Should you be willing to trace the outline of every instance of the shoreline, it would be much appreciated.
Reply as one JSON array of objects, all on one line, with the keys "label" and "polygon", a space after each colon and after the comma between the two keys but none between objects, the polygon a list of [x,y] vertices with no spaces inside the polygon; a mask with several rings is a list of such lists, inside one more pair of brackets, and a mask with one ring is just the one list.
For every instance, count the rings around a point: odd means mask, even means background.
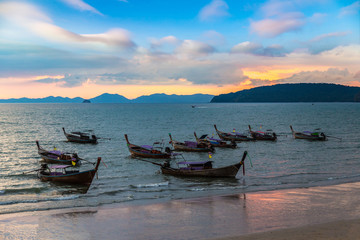
[{"label": "shoreline", "polygon": [[[123,205],[119,204],[96,207],[75,208],[4,214],[0,215],[0,231],[4,238],[17,239],[25,238],[30,239],[87,239],[91,238],[114,239],[172,239],[285,239],[280,237],[290,234],[292,240],[297,235],[301,236],[306,232],[310,231],[316,235],[316,229],[323,229],[323,235],[328,233],[327,240],[334,235],[331,226],[336,225],[346,228],[347,222],[351,221],[351,226],[360,226],[360,204],[357,200],[360,193],[360,182],[335,185],[293,189],[287,189],[246,193],[190,199],[174,200],[166,202],[143,205]],[[344,239],[354,239],[360,236],[359,231],[352,230],[351,238],[341,238]]]}]

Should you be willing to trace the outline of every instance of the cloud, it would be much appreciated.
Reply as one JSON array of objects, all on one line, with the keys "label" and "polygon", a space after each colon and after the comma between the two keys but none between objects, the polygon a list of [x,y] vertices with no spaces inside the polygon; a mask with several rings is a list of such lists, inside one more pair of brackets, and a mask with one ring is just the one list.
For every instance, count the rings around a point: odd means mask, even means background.
[{"label": "cloud", "polygon": [[[52,42],[69,44],[90,43],[99,43],[110,47],[114,47],[126,49],[134,48],[137,45],[130,39],[130,34],[127,30],[119,28],[111,29],[105,33],[95,34],[78,34],[59,27],[52,23],[52,20],[44,13],[34,6],[26,3],[6,2],[4,3],[0,3],[0,15],[10,22],[19,26],[42,38]],[[93,46],[87,46],[92,48]]]},{"label": "cloud", "polygon": [[236,45],[231,49],[231,53],[251,53],[251,54],[263,48],[262,45],[257,43],[246,41],[247,42],[243,42]]},{"label": "cloud", "polygon": [[318,36],[317,36],[310,40],[310,42],[316,42],[326,39],[330,38],[335,37],[345,36],[349,34],[349,32],[334,32],[332,33],[323,34]]},{"label": "cloud", "polygon": [[200,10],[199,15],[199,19],[202,21],[209,21],[220,18],[225,17],[230,15],[228,12],[229,7],[228,6],[226,2],[222,0],[212,0],[212,2],[207,5]]},{"label": "cloud", "polygon": [[102,43],[106,45],[115,46],[125,48],[133,48],[137,45],[131,40],[130,36],[130,32],[124,29],[118,28],[114,28],[104,33],[98,34],[85,34],[79,35],[80,37],[78,40],[81,42],[97,42]]},{"label": "cloud", "polygon": [[285,56],[285,51],[283,47],[279,45],[271,45],[265,48],[260,44],[252,42],[246,41],[247,42],[243,42],[236,45],[231,49],[231,53],[238,53],[251,54],[255,55],[262,56],[276,57]]},{"label": "cloud", "polygon": [[120,66],[128,66],[125,60],[117,56],[93,54],[88,54],[84,55],[71,52],[43,46],[30,44],[10,43],[0,41],[0,77],[19,76],[39,75],[39,71],[43,75],[62,75],[66,72],[71,73],[80,73],[84,72],[91,73],[100,72],[104,69],[109,68],[117,68]]},{"label": "cloud", "polygon": [[48,22],[52,22],[52,20],[44,13],[41,10],[34,6],[30,4],[17,2],[2,2],[4,3],[0,3],[0,16],[1,16],[10,21],[19,24],[25,21],[32,20],[30,21]]},{"label": "cloud", "polygon": [[214,47],[210,46],[211,45],[199,41],[191,40],[184,40],[175,50],[175,52],[179,57],[190,58],[202,57],[212,53],[216,51],[215,50]]},{"label": "cloud", "polygon": [[237,84],[247,79],[244,75],[241,69],[240,70],[236,64],[231,64],[224,62],[208,62],[204,63],[196,62],[191,62],[191,64],[183,62],[178,65],[176,70],[169,76],[169,78],[180,79],[186,79],[190,82],[194,84],[214,84],[218,86],[222,86],[232,84]]},{"label": "cloud", "polygon": [[226,41],[225,37],[221,34],[220,33],[213,30],[210,30],[203,33],[201,39],[205,42],[213,46],[221,46],[225,45]]},{"label": "cloud", "polygon": [[111,73],[107,73],[99,75],[96,81],[97,84],[103,84],[101,85],[107,84],[105,85],[120,84],[134,84],[134,81],[141,79],[143,79],[143,77],[142,75],[138,73],[131,72],[125,71],[127,72]]},{"label": "cloud", "polygon": [[295,74],[292,76],[288,78],[277,80],[278,83],[330,83],[348,85],[356,80],[360,83],[360,79],[356,79],[356,74],[354,74],[350,73],[347,69],[329,68],[328,70],[324,71],[305,71]]},{"label": "cloud", "polygon": [[170,45],[175,46],[182,42],[174,36],[170,36],[172,35],[168,36],[167,36],[160,39],[152,39],[151,42],[151,48],[155,49],[160,48],[166,45]]},{"label": "cloud", "polygon": [[268,18],[263,20],[257,21],[251,21],[250,26],[251,31],[263,37],[272,38],[287,32],[299,30],[305,25],[305,19],[303,14],[298,12],[287,13],[281,14],[273,18]]},{"label": "cloud", "polygon": [[309,16],[308,21],[311,22],[315,23],[320,24],[324,22],[326,17],[327,17],[327,14],[321,13],[315,13],[310,17]]},{"label": "cloud", "polygon": [[296,8],[294,8],[294,3],[291,1],[283,1],[275,0],[271,0],[267,2],[261,7],[261,10],[264,14],[266,17],[270,17],[274,16],[281,15],[285,12],[292,11]]},{"label": "cloud", "polygon": [[347,15],[352,15],[359,14],[360,8],[360,1],[355,1],[355,2],[348,6],[344,7],[340,9],[339,17],[343,17]]},{"label": "cloud", "polygon": [[33,80],[33,82],[44,83],[50,84],[54,83],[59,86],[62,87],[71,87],[80,86],[82,83],[87,81],[88,79],[89,78],[85,75],[81,75],[77,74],[76,75],[70,74],[65,74],[63,78],[53,77],[55,78],[50,77],[41,79]]},{"label": "cloud", "polygon": [[76,9],[83,11],[89,11],[100,15],[104,15],[101,13],[93,7],[81,0],[60,0],[62,1],[68,5]]}]

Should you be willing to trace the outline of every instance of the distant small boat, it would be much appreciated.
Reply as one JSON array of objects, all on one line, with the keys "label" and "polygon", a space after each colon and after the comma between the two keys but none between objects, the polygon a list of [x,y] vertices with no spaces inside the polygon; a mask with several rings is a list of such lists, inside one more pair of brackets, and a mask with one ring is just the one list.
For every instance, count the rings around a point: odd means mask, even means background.
[{"label": "distant small boat", "polygon": [[172,137],[170,133],[169,132],[170,142],[174,149],[174,151],[196,152],[213,152],[216,150],[210,145],[212,144],[204,143],[199,143],[192,141],[179,142],[172,139]]},{"label": "distant small boat", "polygon": [[125,134],[125,138],[127,143],[128,148],[132,156],[142,157],[147,158],[161,158],[159,159],[169,158],[172,156],[169,148],[165,148],[169,150],[167,152],[163,152],[154,148],[153,146],[146,145],[140,146],[132,144],[129,142],[127,134]]},{"label": "distant small boat", "polygon": [[220,138],[221,139],[227,141],[235,142],[248,141],[252,141],[255,139],[250,136],[246,134],[242,133],[235,132],[231,133],[229,133],[223,132],[218,130],[216,125],[214,125],[214,127],[217,133]]},{"label": "distant small boat", "polygon": [[221,178],[235,178],[242,165],[243,167],[243,173],[245,176],[245,168],[244,161],[247,155],[247,151],[245,151],[241,160],[239,163],[223,167],[217,168],[213,168],[212,161],[194,162],[187,162],[189,161],[182,162],[178,162],[179,168],[175,168],[171,167],[169,162],[165,162],[164,164],[160,164],[152,162],[151,163],[161,166],[161,173],[169,175],[187,177],[198,177]]},{"label": "distant small boat", "polygon": [[97,143],[97,137],[94,135],[89,136],[89,134],[81,132],[75,132],[67,133],[63,126],[63,129],[62,127],[65,136],[69,142],[84,143],[98,144]]},{"label": "distant small boat", "polygon": [[271,130],[267,130],[266,132],[260,131],[254,131],[252,130],[250,124],[249,126],[249,130],[252,137],[253,138],[256,140],[267,141],[276,141],[277,139],[277,135]]},{"label": "distant small boat", "polygon": [[42,164],[41,169],[39,169],[38,173],[38,177],[43,181],[50,181],[63,183],[74,184],[78,184],[90,186],[97,171],[100,163],[101,162],[101,158],[99,157],[96,164],[95,168],[90,170],[84,171],[74,170],[70,170],[68,169],[72,167],[68,165],[57,165],[49,166],[46,164]]},{"label": "distant small boat", "polygon": [[44,149],[40,146],[39,141],[35,141],[38,149],[38,154],[40,155],[44,162],[51,163],[78,166],[82,165],[80,159],[76,153],[67,153],[56,150],[53,150],[49,151]]},{"label": "distant small boat", "polygon": [[323,141],[327,140],[327,136],[322,132],[314,131],[316,132],[307,131],[299,132],[295,132],[290,124],[290,128],[292,132],[293,137],[296,139],[303,139],[317,141]]},{"label": "distant small boat", "polygon": [[209,144],[214,147],[227,148],[236,148],[237,146],[236,142],[233,141],[229,143],[220,139],[210,138],[209,138],[207,134],[202,135],[199,139],[197,136],[195,131],[194,133],[194,137],[195,136],[197,142],[200,143],[204,143]]}]

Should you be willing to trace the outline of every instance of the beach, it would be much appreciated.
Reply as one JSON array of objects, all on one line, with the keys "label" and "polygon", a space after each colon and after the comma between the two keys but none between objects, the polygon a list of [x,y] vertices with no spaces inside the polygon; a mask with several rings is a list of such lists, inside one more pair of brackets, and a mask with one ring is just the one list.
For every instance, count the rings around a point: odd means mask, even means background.
[{"label": "beach", "polygon": [[3,239],[230,239],[355,239],[360,238],[360,205],[358,198],[360,191],[360,182],[327,186],[244,193],[230,195],[178,200],[142,205],[107,205],[91,208],[76,208],[42,211],[26,212],[0,215],[0,231]]}]

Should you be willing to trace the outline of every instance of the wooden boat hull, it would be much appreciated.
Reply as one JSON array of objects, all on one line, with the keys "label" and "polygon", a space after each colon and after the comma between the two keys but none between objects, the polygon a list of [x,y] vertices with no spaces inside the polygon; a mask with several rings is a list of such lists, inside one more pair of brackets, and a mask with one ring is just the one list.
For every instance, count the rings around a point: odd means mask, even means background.
[{"label": "wooden boat hull", "polygon": [[174,149],[174,151],[194,152],[213,152],[214,150],[213,148],[205,147],[201,148],[197,147],[189,147],[180,142],[172,141],[172,145]]},{"label": "wooden boat hull", "polygon": [[167,159],[171,157],[171,154],[165,153],[159,152],[161,153],[156,153],[151,151],[132,144],[129,144],[128,147],[129,151],[133,157],[153,158],[156,159]]},{"label": "wooden boat hull", "polygon": [[161,170],[163,174],[171,175],[175,176],[194,177],[199,177],[220,178],[235,178],[240,168],[240,167],[244,164],[240,162],[240,163],[220,168],[206,169],[199,170],[181,169],[177,169],[169,167],[162,167]]},{"label": "wooden boat hull", "polygon": [[82,139],[69,135],[65,135],[67,139],[69,142],[84,143],[97,144],[97,139]]},{"label": "wooden boat hull", "polygon": [[311,136],[306,135],[298,132],[294,132],[296,133],[293,133],[293,137],[296,139],[302,139],[314,141],[324,141],[326,140],[326,136],[325,135],[321,137]]},{"label": "wooden boat hull", "polygon": [[214,143],[210,141],[211,146],[215,147],[224,148],[233,148],[233,149],[237,147],[236,143],[234,142],[236,144],[228,143]]},{"label": "wooden boat hull", "polygon": [[223,132],[218,130],[215,124],[214,126],[217,133],[220,138],[221,139],[225,141],[241,142],[244,141],[254,141],[254,139],[250,137],[246,136],[232,134]]},{"label": "wooden boat hull", "polygon": [[47,175],[39,174],[39,178],[43,181],[49,181],[65,183],[72,184],[91,185],[93,179],[95,175],[96,171],[95,169],[88,171],[70,174],[64,175]]},{"label": "wooden boat hull", "polygon": [[251,133],[252,136],[254,140],[259,141],[276,141],[277,139],[276,134],[275,136],[267,135],[263,136],[259,134],[258,135],[255,131],[255,133]]},{"label": "wooden boat hull", "polygon": [[200,139],[198,138],[195,132],[194,133],[195,138],[197,142],[197,143],[202,144],[209,144],[213,147],[228,148],[236,148],[237,146],[237,145],[233,140],[231,143],[227,143],[226,141],[214,139],[204,139],[206,138]]},{"label": "wooden boat hull", "polygon": [[75,166],[79,166],[81,165],[81,161],[73,156],[68,155],[70,154],[65,154],[59,151],[48,151],[42,148],[37,140],[36,143],[38,149],[38,153],[44,162],[49,163],[56,164],[69,165],[73,165],[73,162],[75,162]]},{"label": "wooden boat hull", "polygon": [[96,164],[95,168],[90,170],[79,172],[81,171],[72,172],[64,173],[66,174],[55,172],[49,172],[41,171],[41,169],[38,173],[38,177],[39,177],[41,181],[47,181],[63,183],[70,184],[76,184],[90,186],[97,171],[101,161],[101,158],[99,157]]},{"label": "wooden boat hull", "polygon": [[195,142],[191,142],[194,146],[187,145],[186,142],[182,142],[174,141],[172,138],[171,134],[169,132],[170,141],[174,149],[174,151],[194,152],[213,152],[215,151],[213,147],[209,144],[199,144]]},{"label": "wooden boat hull", "polygon": [[93,135],[90,139],[90,137],[82,137],[75,135],[67,133],[63,127],[63,131],[65,136],[69,142],[81,143],[86,144],[86,143],[93,144],[98,144],[96,136]]},{"label": "wooden boat hull", "polygon": [[167,159],[171,157],[171,153],[166,152],[162,152],[154,149],[149,149],[136,145],[132,144],[129,142],[127,134],[124,135],[129,151],[133,157],[151,158],[158,159]]},{"label": "wooden boat hull", "polygon": [[270,133],[268,132],[263,133],[265,132],[260,133],[255,131],[252,131],[250,124],[249,127],[248,125],[249,129],[251,135],[254,140],[261,141],[276,141],[277,139],[277,137],[275,133],[272,133],[270,130]]},{"label": "wooden boat hull", "polygon": [[326,135],[324,133],[320,133],[320,134],[316,136],[317,135],[311,135],[305,134],[301,132],[297,132],[293,130],[292,126],[290,126],[290,128],[292,132],[293,137],[296,139],[303,139],[313,141],[326,141],[327,139]]}]

